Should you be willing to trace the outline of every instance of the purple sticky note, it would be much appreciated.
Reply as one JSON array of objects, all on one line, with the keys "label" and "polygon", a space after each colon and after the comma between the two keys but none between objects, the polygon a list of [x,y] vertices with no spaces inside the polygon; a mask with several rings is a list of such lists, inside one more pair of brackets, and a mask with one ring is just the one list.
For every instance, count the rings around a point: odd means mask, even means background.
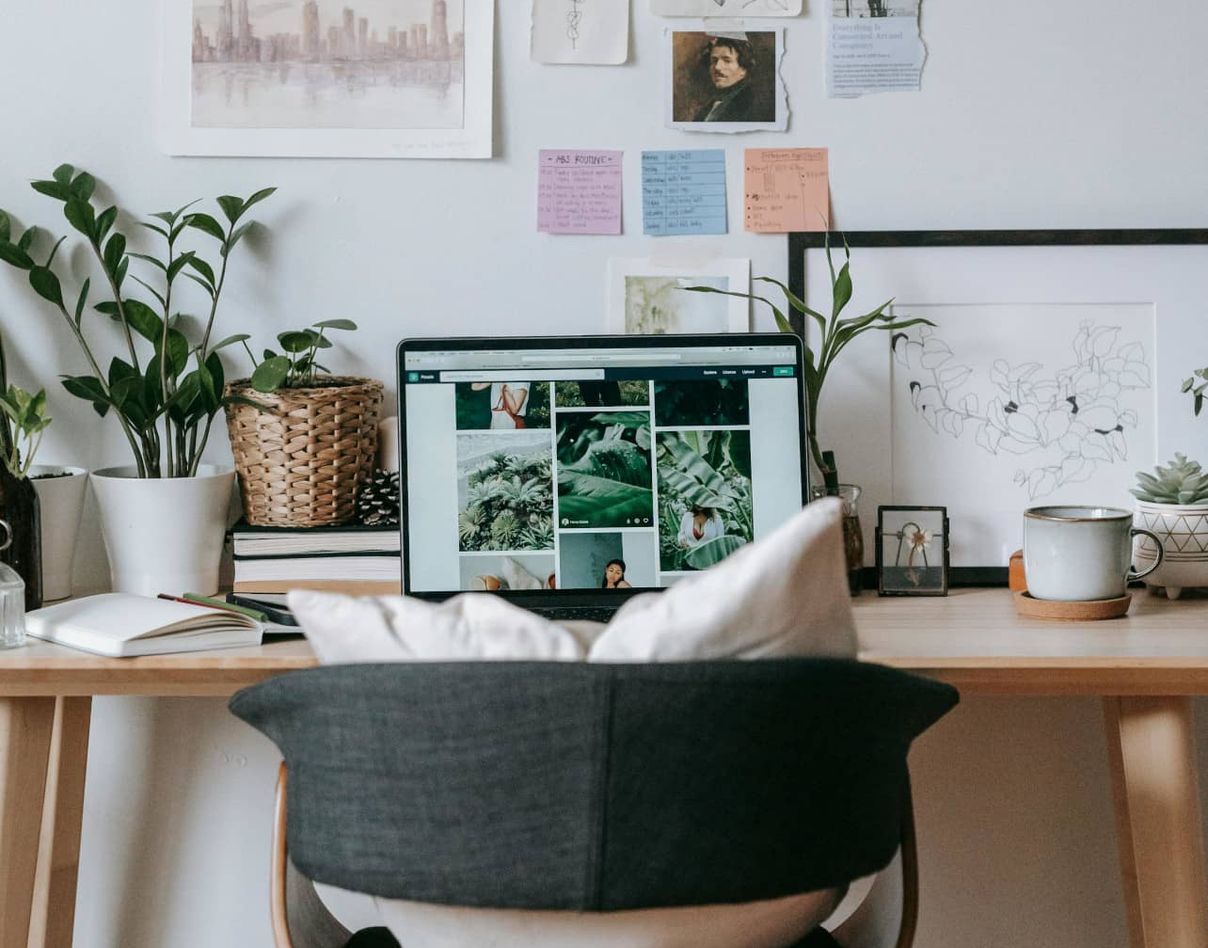
[{"label": "purple sticky note", "polygon": [[622,151],[542,150],[539,155],[538,206],[538,231],[555,234],[599,234],[616,235],[622,232]]}]

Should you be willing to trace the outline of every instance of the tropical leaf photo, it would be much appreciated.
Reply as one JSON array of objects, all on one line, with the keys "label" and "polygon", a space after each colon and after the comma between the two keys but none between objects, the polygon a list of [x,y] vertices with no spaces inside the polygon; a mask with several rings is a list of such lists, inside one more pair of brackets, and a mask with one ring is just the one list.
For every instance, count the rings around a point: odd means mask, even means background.
[{"label": "tropical leaf photo", "polygon": [[560,526],[573,528],[596,527],[648,526],[653,523],[653,482],[651,462],[650,412],[632,411],[594,413],[561,413],[557,420],[558,496],[558,517]]}]

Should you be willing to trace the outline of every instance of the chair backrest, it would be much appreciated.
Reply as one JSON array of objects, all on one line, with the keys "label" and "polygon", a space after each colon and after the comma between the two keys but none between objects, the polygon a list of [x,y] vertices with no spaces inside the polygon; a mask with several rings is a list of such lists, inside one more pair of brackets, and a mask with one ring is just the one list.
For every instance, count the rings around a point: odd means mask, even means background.
[{"label": "chair backrest", "polygon": [[954,688],[876,665],[827,658],[766,661],[625,665],[550,663],[448,663],[330,666],[276,677],[233,696],[231,710],[276,741],[290,770],[289,834],[291,859],[310,879],[390,898],[496,908],[610,910],[747,901],[827,888],[876,871],[891,859],[898,845],[909,742],[958,702]]}]

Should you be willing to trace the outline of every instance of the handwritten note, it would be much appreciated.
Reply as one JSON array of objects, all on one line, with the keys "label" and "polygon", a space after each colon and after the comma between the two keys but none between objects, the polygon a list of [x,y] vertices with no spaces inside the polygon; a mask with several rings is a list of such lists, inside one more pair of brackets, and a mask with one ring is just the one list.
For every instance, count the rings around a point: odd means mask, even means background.
[{"label": "handwritten note", "polygon": [[784,233],[796,231],[826,231],[829,226],[828,149],[791,148],[787,149],[747,149],[745,153],[745,230],[756,233]]},{"label": "handwritten note", "polygon": [[539,155],[538,206],[538,231],[553,234],[620,234],[622,221],[622,151],[576,151],[542,150]]},{"label": "handwritten note", "polygon": [[642,174],[644,233],[653,236],[688,234],[727,234],[725,152],[721,149],[687,151],[645,151],[642,155]]}]

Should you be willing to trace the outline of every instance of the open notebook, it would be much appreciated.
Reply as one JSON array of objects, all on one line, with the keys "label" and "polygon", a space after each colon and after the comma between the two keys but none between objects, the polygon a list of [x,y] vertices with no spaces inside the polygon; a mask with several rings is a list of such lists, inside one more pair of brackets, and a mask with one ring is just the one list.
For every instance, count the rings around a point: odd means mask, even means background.
[{"label": "open notebook", "polygon": [[253,645],[260,645],[264,626],[249,616],[207,607],[123,593],[107,593],[64,602],[27,613],[26,626],[29,635],[70,647],[111,657],[124,657]]}]

